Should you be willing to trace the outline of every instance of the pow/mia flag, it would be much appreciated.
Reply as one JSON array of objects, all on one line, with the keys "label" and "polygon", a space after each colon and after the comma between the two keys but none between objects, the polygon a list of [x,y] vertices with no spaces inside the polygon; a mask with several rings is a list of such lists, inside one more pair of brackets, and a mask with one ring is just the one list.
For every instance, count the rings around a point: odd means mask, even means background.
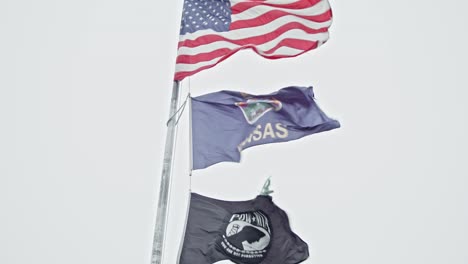
[{"label": "pow/mia flag", "polygon": [[257,145],[294,140],[312,134],[330,130],[340,127],[339,122],[328,117],[316,104],[312,87],[286,87],[274,93],[265,95],[253,95],[232,91],[221,91],[192,98],[192,145],[193,169],[202,169],[223,161],[240,162],[240,152],[244,149]]},{"label": "pow/mia flag", "polygon": [[258,196],[254,199],[247,201],[223,201],[192,193],[188,218],[179,264],[212,264],[226,259],[239,264],[298,264],[309,257],[308,245],[291,230],[288,218],[285,212],[274,204],[270,196]]}]

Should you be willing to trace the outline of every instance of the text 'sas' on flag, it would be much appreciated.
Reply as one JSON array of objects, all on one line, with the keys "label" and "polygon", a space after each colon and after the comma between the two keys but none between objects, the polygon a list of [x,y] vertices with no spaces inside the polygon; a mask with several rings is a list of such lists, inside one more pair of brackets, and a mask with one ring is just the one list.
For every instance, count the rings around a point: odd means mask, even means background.
[{"label": "text 'sas' on flag", "polygon": [[196,73],[214,66],[238,51],[244,49],[249,48],[265,58],[274,59],[297,56],[315,48],[326,42],[329,37],[328,29],[332,22],[332,13],[328,0],[191,0],[185,0],[182,15],[178,52],[176,60],[175,80],[181,80]]},{"label": "text 'sas' on flag", "polygon": [[313,134],[334,129],[340,126],[339,122],[329,117],[320,109],[315,101],[312,87],[300,87],[290,86],[268,95],[254,95],[233,91],[222,91],[191,98],[192,112],[192,153],[193,169],[202,169],[223,161],[240,162],[240,152],[244,149],[257,145],[280,142],[284,142],[301,138]]}]

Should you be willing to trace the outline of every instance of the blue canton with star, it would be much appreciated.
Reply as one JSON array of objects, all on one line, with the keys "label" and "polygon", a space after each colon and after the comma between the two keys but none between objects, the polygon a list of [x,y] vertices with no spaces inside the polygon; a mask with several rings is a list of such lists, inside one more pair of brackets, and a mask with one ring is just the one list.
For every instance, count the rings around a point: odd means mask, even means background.
[{"label": "blue canton with star", "polygon": [[207,29],[211,29],[218,32],[223,32],[228,31],[231,23],[231,14],[232,14],[230,2],[229,0],[185,0],[182,15],[180,34],[183,35],[187,33],[193,33],[199,30]]}]

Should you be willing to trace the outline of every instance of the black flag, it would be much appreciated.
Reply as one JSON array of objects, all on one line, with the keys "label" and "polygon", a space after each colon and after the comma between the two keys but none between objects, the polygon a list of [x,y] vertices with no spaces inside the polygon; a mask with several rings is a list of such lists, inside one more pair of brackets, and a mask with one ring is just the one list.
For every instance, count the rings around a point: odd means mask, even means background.
[{"label": "black flag", "polygon": [[188,220],[179,264],[211,264],[223,260],[229,260],[239,264],[298,264],[309,257],[307,244],[290,229],[288,217],[285,212],[273,203],[271,196],[258,196],[254,199],[247,201],[223,201],[192,193],[191,198]]}]

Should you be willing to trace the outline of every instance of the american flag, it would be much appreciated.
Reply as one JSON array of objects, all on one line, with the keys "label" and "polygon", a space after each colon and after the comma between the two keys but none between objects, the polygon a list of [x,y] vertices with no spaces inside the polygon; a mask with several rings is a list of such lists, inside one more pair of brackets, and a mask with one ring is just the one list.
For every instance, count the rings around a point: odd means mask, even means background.
[{"label": "american flag", "polygon": [[316,48],[327,41],[329,36],[328,30],[332,21],[332,13],[328,0],[191,0],[185,0],[183,10],[178,48],[178,53],[176,61],[175,80],[181,80],[198,72],[212,67],[242,49],[250,48],[263,57],[270,59],[274,59],[297,56],[308,51]]}]

